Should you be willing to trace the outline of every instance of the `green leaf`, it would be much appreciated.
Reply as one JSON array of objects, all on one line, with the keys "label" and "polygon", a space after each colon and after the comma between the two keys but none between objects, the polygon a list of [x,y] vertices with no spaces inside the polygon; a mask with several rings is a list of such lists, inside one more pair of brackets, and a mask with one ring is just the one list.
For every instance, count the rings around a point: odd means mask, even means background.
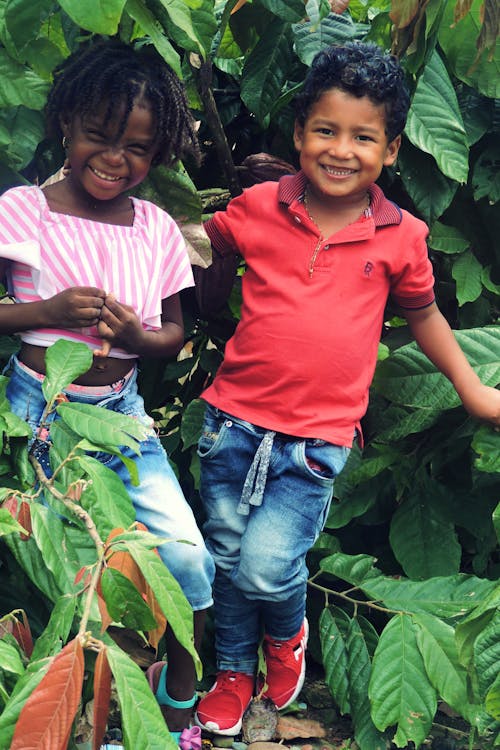
[{"label": "green leaf", "polygon": [[74,593],[74,580],[79,568],[78,556],[65,536],[63,522],[48,508],[38,503],[31,503],[31,516],[33,531],[33,536],[36,540],[38,546],[43,555],[44,569],[48,569],[52,574],[60,589],[61,593]]},{"label": "green leaf", "polygon": [[185,450],[197,443],[201,434],[205,411],[206,403],[200,399],[195,399],[188,404],[183,413],[181,424],[181,436]]},{"label": "green leaf", "polygon": [[461,255],[454,261],[452,269],[452,275],[456,283],[456,296],[460,307],[467,302],[473,302],[480,296],[482,289],[482,266],[471,251],[467,251]]},{"label": "green leaf", "polygon": [[56,410],[66,424],[78,434],[85,438],[95,445],[102,446],[103,451],[107,445],[114,447],[126,446],[139,456],[140,446],[138,441],[145,440],[149,435],[151,428],[133,417],[97,407],[91,404],[79,403],[60,403]]},{"label": "green leaf", "polygon": [[116,34],[126,0],[96,0],[92,3],[84,2],[80,0],[59,0],[60,5],[77,26],[97,34],[110,35]]},{"label": "green leaf", "polygon": [[[378,364],[373,384],[374,389],[393,402],[421,408],[444,409],[453,408],[460,403],[458,396],[450,382],[440,374],[414,342],[400,348],[389,358]],[[455,337],[475,371],[485,385],[496,386],[500,381],[500,326],[489,326],[479,329],[454,331]]]},{"label": "green leaf", "polygon": [[9,135],[8,146],[5,150],[4,158],[12,168],[19,170],[23,169],[32,161],[38,145],[44,136],[44,124],[42,113],[21,106],[0,111],[0,128],[2,132],[5,130]]},{"label": "green leaf", "polygon": [[474,661],[478,679],[479,691],[481,699],[484,699],[489,690],[500,677],[500,611],[497,611],[484,629],[478,636],[474,644]]},{"label": "green leaf", "polygon": [[401,564],[406,575],[415,580],[420,580],[440,576],[454,575],[459,572],[462,552],[453,523],[445,518],[439,513],[437,501],[441,496],[443,491],[440,485],[430,479],[424,482],[418,479],[412,483],[410,491],[394,514],[391,520],[389,540],[397,560]]},{"label": "green leaf", "polygon": [[445,9],[439,35],[439,42],[446,56],[447,63],[455,75],[462,81],[477,89],[484,95],[493,99],[500,97],[500,45],[495,45],[491,57],[486,49],[478,56],[476,44],[479,35],[483,20],[484,9],[483,0],[473,0],[469,12],[455,24],[454,15],[454,3],[445,3]]},{"label": "green leaf", "polygon": [[333,44],[340,44],[353,39],[357,34],[357,27],[348,16],[331,13],[326,17],[322,19],[319,24],[315,21],[308,21],[292,25],[294,43],[298,57],[304,65],[310,66],[315,55],[322,49]]},{"label": "green leaf", "polygon": [[24,673],[17,682],[10,698],[0,714],[0,748],[10,748],[15,726],[22,708],[31,694],[42,680],[50,664],[50,660],[46,659],[41,662],[32,662],[27,668]]},{"label": "green leaf", "polygon": [[468,147],[463,123],[453,86],[444,64],[437,52],[433,52],[417,84],[409,113],[405,132],[410,141],[418,148],[434,157],[440,169],[446,176],[463,183],[467,182],[468,170]]},{"label": "green leaf", "polygon": [[8,510],[4,508],[0,508],[0,537],[11,534],[16,533],[22,533],[26,531],[18,521],[14,519]]},{"label": "green leaf", "polygon": [[24,0],[8,0],[5,5],[5,12],[4,16],[5,24],[9,33],[17,48],[20,49],[37,37],[43,22],[53,10],[53,3],[49,0],[32,0],[28,3]]},{"label": "green leaf", "polygon": [[180,78],[182,74],[179,56],[157,22],[155,17],[149,10],[141,0],[126,0],[125,9],[128,14],[137,22],[144,32],[150,37],[152,42],[159,53]]},{"label": "green leaf", "polygon": [[487,425],[482,425],[475,433],[471,444],[472,448],[478,455],[474,462],[474,464],[479,471],[490,473],[500,473],[500,435],[491,427]]},{"label": "green leaf", "polygon": [[110,645],[106,651],[108,660],[116,685],[121,717],[124,742],[125,747],[137,750],[177,750],[177,744],[173,739],[168,730],[158,704],[150,689],[144,674],[138,665],[133,662],[130,657],[114,645]]},{"label": "green leaf", "polygon": [[383,732],[387,727],[396,725],[397,729],[394,741],[397,747],[404,747],[412,740],[417,747],[427,738],[437,707],[436,692],[428,680],[423,660],[417,645],[417,631],[410,617],[403,615],[397,615],[391,619],[381,634],[373,662],[372,673],[369,685],[369,694],[372,705],[372,717],[376,727]]},{"label": "green leaf", "polygon": [[78,459],[78,463],[91,481],[90,485],[84,490],[81,500],[82,505],[89,513],[95,522],[101,536],[106,539],[113,528],[127,528],[135,521],[135,513],[131,499],[122,481],[117,474],[99,461],[90,457],[85,456]]},{"label": "green leaf", "polygon": [[30,109],[39,110],[43,108],[48,90],[48,83],[44,81],[31,70],[16,62],[8,55],[4,49],[0,49],[0,108],[14,107],[22,105]]},{"label": "green leaf", "polygon": [[115,622],[120,622],[124,627],[144,631],[153,630],[157,624],[152,612],[131,580],[117,570],[110,568],[106,568],[101,577],[102,592],[109,614]]},{"label": "green leaf", "polygon": [[[178,583],[157,554],[153,551],[146,549],[139,543],[129,541],[122,547],[131,554],[151,588],[178,641],[193,657],[199,678],[201,675],[201,663],[193,643],[193,619],[192,610]],[[114,538],[114,542],[119,541],[120,537]]]},{"label": "green leaf", "polygon": [[[345,641],[333,612],[329,608],[325,608],[321,614],[319,624],[319,632],[322,654],[322,659],[325,672],[325,681],[341,713],[345,714],[350,711],[349,696],[349,683],[347,673],[347,651]],[[348,619],[345,613],[344,618]]]},{"label": "green leaf", "polygon": [[495,681],[489,690],[486,696],[485,701],[485,707],[487,711],[492,717],[498,721],[500,721],[500,675],[498,675]]},{"label": "green leaf", "polygon": [[247,58],[244,65],[241,84],[241,98],[249,109],[261,121],[272,111],[274,103],[280,94],[292,65],[292,50],[290,28],[289,24],[276,18],[270,25]]},{"label": "green leaf", "polygon": [[431,615],[417,614],[413,618],[418,627],[417,636],[417,642],[424,661],[426,672],[432,684],[442,699],[469,722],[473,723],[477,708],[469,703],[467,684],[467,671],[460,663],[455,638],[455,632],[453,628],[439,619]]},{"label": "green leaf", "polygon": [[272,13],[283,20],[293,23],[302,21],[304,18],[305,9],[304,8],[304,0],[260,0],[260,3]]},{"label": "green leaf", "polygon": [[0,670],[12,674],[20,676],[24,673],[24,668],[19,649],[4,640],[0,640]]},{"label": "green leaf", "polygon": [[482,152],[474,166],[472,181],[474,194],[474,198],[476,201],[486,197],[491,205],[500,201],[500,149],[497,142]]},{"label": "green leaf", "polygon": [[457,254],[462,253],[470,247],[470,242],[461,232],[456,226],[448,226],[438,221],[433,223],[428,239],[429,246],[434,250],[449,254]]},{"label": "green leaf", "polygon": [[493,522],[497,539],[500,544],[500,502],[496,507],[493,514]]},{"label": "green leaf", "polygon": [[76,611],[77,600],[75,594],[67,594],[58,598],[51,610],[49,621],[41,635],[36,640],[31,659],[34,662],[45,657],[54,656],[66,642],[70,634],[73,621]]},{"label": "green leaf", "polygon": [[349,694],[352,720],[354,725],[354,734],[356,742],[360,750],[385,750],[387,745],[385,739],[375,726],[371,716],[371,708],[368,693],[368,688],[371,672],[371,661],[363,630],[357,618],[353,617],[349,623],[346,642],[348,657]]},{"label": "green leaf", "polygon": [[91,368],[93,357],[92,353],[86,345],[61,339],[46,350],[46,376],[42,385],[43,394],[47,402],[51,403],[55,397],[77,378]]}]

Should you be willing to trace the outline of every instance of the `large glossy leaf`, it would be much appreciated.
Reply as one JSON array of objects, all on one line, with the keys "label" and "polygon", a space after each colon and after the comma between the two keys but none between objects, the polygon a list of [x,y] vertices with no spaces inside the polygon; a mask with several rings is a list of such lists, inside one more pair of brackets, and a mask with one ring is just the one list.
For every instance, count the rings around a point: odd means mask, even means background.
[{"label": "large glossy leaf", "polygon": [[[379,363],[373,385],[376,390],[392,401],[410,406],[441,409],[452,408],[459,404],[459,399],[450,382],[436,370],[424,354],[420,351],[414,342],[398,349],[391,357]],[[454,332],[458,342],[480,379],[487,385],[496,386],[500,381],[500,326],[490,326],[480,329],[473,329]]]},{"label": "large glossy leaf", "polygon": [[488,52],[484,51],[478,56],[476,44],[480,31],[484,8],[483,0],[473,0],[468,13],[456,23],[454,17],[454,2],[445,3],[445,11],[439,33],[439,42],[445,53],[448,64],[458,78],[478,90],[487,97],[496,98],[500,97],[500,44],[493,47],[491,60]]},{"label": "large glossy leaf", "polygon": [[37,37],[44,19],[47,18],[53,9],[53,2],[50,0],[32,0],[29,4],[22,0],[8,0],[5,5],[4,19],[8,31],[17,48],[20,49],[25,45]]},{"label": "large glossy leaf", "polygon": [[304,18],[305,10],[303,0],[260,0],[260,3],[276,16],[286,21],[293,23],[302,21]]},{"label": "large glossy leaf", "polygon": [[496,583],[488,580],[462,574],[446,577],[437,577],[421,582],[385,577],[373,566],[375,559],[367,555],[348,555],[344,553],[336,553],[320,561],[320,567],[323,571],[347,581],[363,590],[370,599],[383,602],[389,609],[411,613],[425,612],[446,618],[459,618],[481,606],[495,606],[491,602],[491,598],[495,591]]},{"label": "large glossy leaf", "polygon": [[392,517],[389,536],[392,549],[407,576],[415,580],[420,580],[440,576],[454,575],[459,572],[462,550],[453,523],[444,517],[439,511],[438,501],[442,494],[441,486],[429,480],[425,482],[417,481],[413,484],[409,492]]},{"label": "large glossy leaf", "polygon": [[485,707],[487,711],[492,717],[498,721],[500,721],[500,675],[499,675],[489,690],[486,696],[485,701]]},{"label": "large glossy leaf", "polygon": [[79,376],[86,372],[92,366],[93,354],[86,345],[61,339],[47,349],[46,358],[46,376],[42,385],[42,391],[47,402],[51,402],[54,398]]},{"label": "large glossy leaf", "polygon": [[195,399],[188,404],[183,414],[181,424],[181,435],[184,447],[186,449],[196,444],[200,436],[204,417],[206,404],[200,399]]},{"label": "large glossy leaf", "polygon": [[74,579],[79,567],[78,557],[65,535],[63,523],[50,509],[38,503],[33,503],[31,507],[31,514],[33,529],[33,535],[43,556],[44,564],[44,570],[50,570],[62,593],[74,593]]},{"label": "large glossy leaf", "polygon": [[431,615],[419,614],[413,618],[418,627],[417,636],[417,642],[424,661],[426,671],[429,678],[441,699],[443,700],[468,721],[473,722],[477,707],[469,703],[467,684],[467,672],[460,662],[453,628],[441,620]]},{"label": "large glossy leaf", "polygon": [[[323,665],[325,670],[325,681],[341,713],[344,714],[350,712],[349,695],[349,683],[347,671],[348,661],[346,644],[338,623],[337,618],[342,617],[342,613],[338,614],[336,618],[332,610],[325,608],[321,614],[319,624],[319,633],[322,652]],[[348,617],[344,616],[348,623]]]},{"label": "large glossy leaf", "polygon": [[460,254],[467,250],[470,246],[470,240],[464,236],[458,227],[444,224],[438,220],[432,224],[428,239],[429,246],[434,250],[449,254]]},{"label": "large glossy leaf", "polygon": [[156,21],[155,17],[141,0],[126,0],[125,10],[137,23],[150,38],[155,47],[164,60],[169,64],[180,78],[182,74],[179,56],[159,25]]},{"label": "large glossy leaf", "polygon": [[243,70],[241,85],[241,98],[249,109],[261,120],[270,113],[291,68],[293,59],[292,52],[290,25],[286,22],[276,19],[269,26],[266,32],[260,39],[246,60]]},{"label": "large glossy leaf", "polygon": [[10,750],[38,750],[51,748],[51,750],[66,750],[72,724],[81,699],[84,671],[84,659],[81,641],[77,638],[66,645],[52,661],[47,672],[28,699],[21,711],[15,730]]},{"label": "large glossy leaf", "polygon": [[459,185],[457,181],[451,179],[443,174],[438,167],[435,159],[430,155],[416,148],[405,137],[398,155],[398,164],[405,189],[415,205],[418,212],[429,226],[444,213],[451,203]]},{"label": "large glossy leaf", "polygon": [[0,129],[3,133],[4,128],[9,134],[8,148],[5,149],[5,158],[11,167],[18,170],[25,168],[32,161],[39,142],[43,139],[45,128],[42,113],[21,106],[12,109],[0,111]]},{"label": "large glossy leaf", "polygon": [[405,747],[411,740],[418,747],[428,735],[437,707],[436,692],[429,682],[422,657],[418,648],[416,638],[417,632],[411,618],[405,615],[399,615],[392,618],[382,633],[375,653],[369,687],[369,694],[372,705],[372,718],[378,729],[382,731],[391,726],[397,726],[394,741],[397,747]]},{"label": "large glossy leaf", "polygon": [[360,750],[385,750],[386,746],[385,739],[375,726],[371,716],[371,707],[368,693],[368,689],[371,673],[371,661],[363,630],[357,618],[353,617],[349,623],[346,641],[346,646],[348,657],[348,668],[350,711],[354,726],[354,733],[356,742]]},{"label": "large glossy leaf", "polygon": [[24,668],[20,653],[19,648],[9,643],[4,640],[0,639],[0,669],[4,671],[18,676],[23,674]]},{"label": "large glossy leaf", "polygon": [[108,661],[115,680],[122,722],[122,727],[125,747],[135,750],[177,750],[177,744],[169,733],[157,702],[140,667],[115,645],[110,645],[107,651]]},{"label": "large glossy leaf", "polygon": [[69,402],[59,404],[56,410],[67,425],[78,434],[90,441],[92,444],[104,447],[108,445],[114,447],[127,446],[138,455],[140,454],[140,445],[138,441],[146,439],[149,433],[150,429],[137,420],[129,416],[97,407],[91,404]]},{"label": "large glossy leaf", "polygon": [[111,693],[111,672],[108,661],[106,649],[101,649],[98,654],[95,665],[94,673],[93,708],[93,750],[99,750],[108,724]]},{"label": "large glossy leaf", "polygon": [[0,49],[0,107],[12,107],[23,105],[29,109],[40,110],[44,105],[48,88],[48,83],[40,78],[32,71],[17,63],[9,57],[4,49]]},{"label": "large glossy leaf", "polygon": [[15,726],[22,708],[43,678],[51,662],[50,658],[45,660],[31,663],[17,682],[10,698],[0,714],[0,747],[10,749]]},{"label": "large glossy leaf", "polygon": [[151,611],[143,599],[141,594],[131,581],[119,571],[111,568],[106,568],[101,577],[102,592],[109,614],[114,621],[122,623],[124,627],[136,630],[147,631],[156,627],[156,622]]},{"label": "large glossy leaf", "polygon": [[[197,27],[193,22],[193,18],[190,11],[189,4],[183,0],[149,0],[146,4],[150,9],[154,18],[161,22],[168,32],[168,36],[185,49],[190,51],[199,52],[205,56],[208,51],[199,38]],[[208,9],[205,4],[205,11]]]},{"label": "large glossy leaf", "polygon": [[32,661],[36,661],[46,657],[53,656],[60,650],[61,644],[66,642],[69,636],[76,610],[76,596],[73,594],[68,594],[60,597],[51,610],[49,621],[41,635],[37,638],[32,655]]},{"label": "large glossy leaf", "polygon": [[95,0],[95,2],[90,3],[79,0],[59,0],[60,5],[77,26],[97,34],[112,35],[116,34],[126,0]]},{"label": "large glossy leaf", "polygon": [[410,141],[421,150],[432,155],[443,173],[448,177],[459,182],[466,183],[468,174],[468,147],[463,123],[454,89],[444,64],[437,52],[434,51],[417,84],[407,121],[405,132]]},{"label": "large glossy leaf", "polygon": [[82,506],[89,512],[95,523],[102,538],[107,538],[112,528],[121,527],[127,528],[133,523],[135,516],[133,505],[123,483],[116,473],[91,457],[83,457],[77,461],[92,482],[84,491],[81,500]]},{"label": "large glossy leaf", "polygon": [[478,636],[474,644],[474,658],[475,666],[478,678],[478,684],[481,699],[484,699],[487,693],[495,682],[500,678],[500,609],[494,615],[488,624]]},{"label": "large glossy leaf", "polygon": [[201,662],[193,644],[193,621],[192,610],[179,584],[155,552],[144,548],[141,544],[128,540],[124,549],[130,553],[138,565],[147,582],[150,586],[179,643],[193,656],[199,677],[201,677]]},{"label": "large glossy leaf", "polygon": [[323,48],[333,44],[339,44],[351,40],[358,34],[359,30],[349,17],[331,13],[319,23],[312,21],[293,25],[294,42],[298,57],[306,66],[310,66],[315,55]]},{"label": "large glossy leaf", "polygon": [[494,144],[484,151],[483,151],[474,166],[473,177],[473,183],[474,197],[476,201],[486,197],[491,205],[500,201],[500,148],[498,144]]},{"label": "large glossy leaf", "polygon": [[482,289],[482,273],[483,269],[480,263],[471,251],[463,252],[453,263],[452,275],[456,283],[456,296],[460,306],[468,302],[473,302],[480,296]]}]

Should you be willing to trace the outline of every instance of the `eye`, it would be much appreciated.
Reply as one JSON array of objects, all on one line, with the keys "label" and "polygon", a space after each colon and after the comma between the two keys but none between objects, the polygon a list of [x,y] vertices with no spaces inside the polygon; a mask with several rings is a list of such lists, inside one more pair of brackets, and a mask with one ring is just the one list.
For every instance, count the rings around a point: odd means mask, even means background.
[{"label": "eye", "polygon": [[86,129],[86,133],[88,137],[92,140],[97,140],[101,141],[105,139],[105,138],[104,134],[100,131],[92,129]]},{"label": "eye", "polygon": [[330,136],[334,134],[334,132],[331,128],[325,127],[321,127],[316,130],[316,132],[322,135]]},{"label": "eye", "polygon": [[136,144],[130,144],[128,147],[129,150],[136,155],[143,156],[147,155],[150,151],[151,146],[147,145],[138,143]]},{"label": "eye", "polygon": [[366,142],[370,142],[374,140],[371,136],[363,134],[358,134],[360,135],[356,136],[358,140]]}]

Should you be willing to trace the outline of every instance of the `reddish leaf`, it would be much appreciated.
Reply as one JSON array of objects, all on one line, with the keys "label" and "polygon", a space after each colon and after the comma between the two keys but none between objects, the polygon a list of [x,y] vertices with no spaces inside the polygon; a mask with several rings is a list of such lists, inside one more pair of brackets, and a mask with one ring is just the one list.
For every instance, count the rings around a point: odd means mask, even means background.
[{"label": "reddish leaf", "polygon": [[104,633],[112,622],[112,619],[109,614],[107,608],[105,601],[101,594],[100,583],[98,586],[97,598],[98,600],[98,606],[101,617],[102,624],[101,627],[101,633]]},{"label": "reddish leaf", "polygon": [[84,658],[82,645],[79,639],[73,639],[53,659],[46,674],[27,700],[22,709],[17,722],[10,750],[66,750],[68,744],[73,721],[81,698],[84,672]]},{"label": "reddish leaf", "polygon": [[29,502],[22,501],[19,510],[18,521],[23,527],[26,530],[27,534],[21,533],[19,538],[23,541],[27,541],[30,537],[32,533],[31,511]]},{"label": "reddish leaf", "polygon": [[2,504],[2,507],[8,510],[8,511],[13,518],[17,520],[18,508],[19,503],[18,498],[14,495],[9,495]]},{"label": "reddish leaf", "polygon": [[[7,633],[13,636],[21,647],[26,655],[30,657],[33,650],[33,641],[29,623],[27,619],[26,614],[23,610],[16,610],[16,614],[12,613],[6,616],[0,623],[0,640]],[[19,616],[22,616],[22,623],[19,619]]]},{"label": "reddish leaf", "polygon": [[83,580],[84,580],[84,586],[87,587],[91,581],[91,577],[92,578],[87,566],[83,566],[77,573],[75,576],[74,582],[75,586]]},{"label": "reddish leaf", "polygon": [[111,690],[111,672],[108,661],[106,650],[103,648],[99,653],[95,663],[94,680],[94,700],[93,723],[93,750],[99,750],[106,730],[109,713]]},{"label": "reddish leaf", "polygon": [[148,631],[147,635],[149,644],[157,651],[158,645],[165,632],[167,624],[167,620],[159,605],[157,600],[150,586],[146,582],[146,591],[145,600],[151,610],[154,617],[157,623],[157,627],[153,630]]}]

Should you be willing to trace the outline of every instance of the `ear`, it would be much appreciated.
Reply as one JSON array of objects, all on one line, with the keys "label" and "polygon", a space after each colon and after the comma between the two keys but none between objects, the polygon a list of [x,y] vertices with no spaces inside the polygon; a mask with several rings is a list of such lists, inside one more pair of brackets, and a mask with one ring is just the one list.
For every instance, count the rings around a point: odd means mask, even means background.
[{"label": "ear", "polygon": [[397,158],[401,143],[401,135],[399,135],[388,144],[385,157],[383,162],[384,166],[392,166],[395,162]]},{"label": "ear", "polygon": [[294,124],[294,128],[293,139],[295,148],[299,153],[302,148],[304,131],[304,127],[298,123],[297,119]]}]

